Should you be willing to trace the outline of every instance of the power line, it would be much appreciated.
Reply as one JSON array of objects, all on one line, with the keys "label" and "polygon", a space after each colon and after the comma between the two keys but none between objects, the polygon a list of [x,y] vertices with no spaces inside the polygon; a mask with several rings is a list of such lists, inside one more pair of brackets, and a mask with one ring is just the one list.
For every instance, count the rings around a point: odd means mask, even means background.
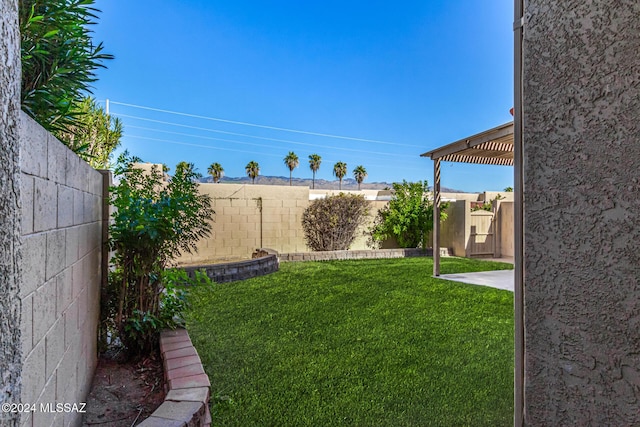
[{"label": "power line", "polygon": [[[122,114],[111,114],[116,116],[156,123],[185,128],[210,132],[226,134],[251,138],[270,141],[328,149],[370,154],[374,154],[398,157],[413,158],[416,156],[401,154],[384,152],[366,151],[341,147],[325,146],[317,144],[306,143],[294,141],[277,139],[236,133],[181,124],[133,116]],[[139,127],[132,125],[126,125],[129,127],[154,131],[198,138],[224,141],[248,145],[263,146],[263,145],[254,144],[232,140],[200,136],[149,128]]]},{"label": "power line", "polygon": [[205,148],[217,150],[229,151],[254,154],[271,156],[276,157],[280,157],[279,155],[267,153],[233,149],[220,147],[210,146],[206,145],[189,143],[177,141],[160,139],[141,136],[131,135],[126,136],[129,138],[147,140],[167,143],[179,145],[190,146],[201,148]]},{"label": "power line", "polygon": [[[278,157],[282,157],[279,155],[268,153],[259,152],[244,150],[240,150],[206,145],[190,143],[178,141],[153,138],[141,136],[133,135],[127,135],[128,138],[137,139],[160,142],[178,145],[188,146],[218,150],[245,153],[255,154],[267,156]],[[388,165],[367,164],[367,167],[388,167]],[[403,169],[419,170],[423,171],[423,168],[412,167],[404,166]],[[338,160],[327,158],[322,160],[330,163],[338,161]]]},{"label": "power line", "polygon": [[244,142],[240,141],[227,139],[211,137],[189,134],[178,132],[169,131],[151,128],[143,127],[132,125],[127,125],[126,128],[131,128],[169,134],[182,136],[191,137],[199,139],[213,140],[217,141],[228,142],[238,144],[255,146],[260,147],[264,147],[264,145],[255,143]]},{"label": "power line", "polygon": [[291,129],[257,124],[210,117],[161,109],[119,102],[111,100],[107,100],[109,103],[133,108],[137,108],[152,111],[183,116],[188,117],[219,122],[260,128],[288,132],[310,135],[348,140],[381,144],[399,146],[418,148],[425,148],[420,146],[376,140],[321,133]]}]

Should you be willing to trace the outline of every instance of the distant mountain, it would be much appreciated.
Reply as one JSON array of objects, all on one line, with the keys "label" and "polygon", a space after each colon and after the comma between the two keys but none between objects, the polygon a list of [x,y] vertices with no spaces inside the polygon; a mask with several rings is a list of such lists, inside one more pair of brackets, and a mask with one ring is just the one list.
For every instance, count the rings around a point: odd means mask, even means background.
[{"label": "distant mountain", "polygon": [[[289,178],[281,176],[264,176],[260,175],[255,179],[255,184],[262,185],[278,185],[289,186]],[[339,180],[329,181],[322,179],[315,179],[315,189],[339,190]],[[392,184],[385,182],[363,182],[360,188],[370,190],[382,190],[392,188]],[[222,184],[226,183],[237,184],[251,184],[251,179],[247,177],[228,177],[224,176],[221,180]],[[342,190],[358,190],[358,185],[354,178],[344,178],[342,182]],[[312,189],[312,179],[297,178],[293,177],[292,182],[292,186],[306,186]],[[200,182],[207,183],[213,183],[212,176],[207,176],[200,179]],[[462,193],[462,191],[441,187],[442,192]]]}]

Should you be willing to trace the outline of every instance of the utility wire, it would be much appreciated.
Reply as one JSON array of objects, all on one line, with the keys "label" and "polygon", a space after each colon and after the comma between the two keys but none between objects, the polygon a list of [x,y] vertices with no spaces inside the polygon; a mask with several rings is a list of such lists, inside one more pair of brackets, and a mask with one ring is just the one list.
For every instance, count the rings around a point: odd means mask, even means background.
[{"label": "utility wire", "polygon": [[298,130],[264,125],[252,123],[229,120],[198,115],[179,112],[132,104],[125,103],[109,100],[109,103],[123,106],[176,115],[213,121],[252,127],[296,133],[310,135],[356,141],[398,146],[401,146],[417,148],[425,148],[420,146],[383,141],[359,138],[337,135]]},{"label": "utility wire", "polygon": [[[171,140],[167,140],[147,137],[134,135],[127,135],[128,138],[167,143],[172,144],[217,150],[229,151],[262,155],[277,157],[281,157],[280,155],[244,150],[239,150],[192,143]],[[420,167],[411,167],[405,165],[402,169],[418,170],[423,171],[424,169]],[[336,159],[323,158],[323,162],[330,163],[340,161]],[[389,165],[367,164],[367,167],[387,167]]]},{"label": "utility wire", "polygon": [[[186,125],[174,124],[171,125],[192,128],[199,130],[223,133],[273,141],[306,146],[326,148],[327,149],[338,150],[368,154],[375,154],[387,156],[402,157],[414,159],[414,156],[392,153],[366,151],[341,147],[319,146],[320,145],[293,141],[281,140],[231,133],[227,132],[195,127]],[[170,134],[184,136],[201,139],[213,140],[233,143],[238,144],[265,147],[264,145],[227,139],[202,136],[158,129],[132,125],[128,125],[125,127]],[[151,119],[138,118],[124,115],[118,115],[121,116],[143,120],[159,122]],[[171,124],[167,122],[161,122],[165,124]]]},{"label": "utility wire", "polygon": [[133,135],[127,135],[128,138],[147,140],[167,143],[179,145],[190,146],[201,148],[205,148],[217,150],[229,151],[254,154],[271,156],[276,157],[280,157],[280,155],[273,154],[267,153],[242,150],[233,149],[206,145],[189,143],[177,141],[159,139],[141,136]]}]

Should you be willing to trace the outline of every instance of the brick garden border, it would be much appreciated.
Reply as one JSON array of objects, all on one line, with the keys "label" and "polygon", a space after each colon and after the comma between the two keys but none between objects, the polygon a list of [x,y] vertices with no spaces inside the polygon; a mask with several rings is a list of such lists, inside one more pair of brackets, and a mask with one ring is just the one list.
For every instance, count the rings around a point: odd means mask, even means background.
[{"label": "brick garden border", "polygon": [[198,354],[191,341],[186,329],[164,330],[160,337],[160,348],[162,356],[165,379],[165,388],[167,392],[164,402],[145,420],[138,426],[145,427],[210,427],[212,421],[209,409],[210,381],[204,370]]},{"label": "brick garden border", "polygon": [[[356,250],[326,251],[285,253],[281,254],[272,249],[262,248],[255,250],[251,260],[214,264],[205,264],[193,266],[182,267],[190,277],[194,277],[196,271],[204,271],[211,280],[217,283],[224,283],[256,277],[272,273],[279,270],[279,262],[316,261],[362,259],[398,258],[413,257],[430,257],[433,253],[432,248],[423,249],[417,248],[392,249]],[[451,256],[451,251],[447,248],[440,248],[441,256]]]},{"label": "brick garden border", "polygon": [[[279,260],[283,262],[310,261],[345,260],[358,259],[404,258],[407,257],[431,257],[433,254],[433,248],[428,248],[425,250],[418,248],[407,248],[403,249],[385,249],[363,250],[318,251],[314,252],[303,252],[278,254]],[[441,248],[440,251],[441,256],[450,256],[450,252],[448,248]]]},{"label": "brick garden border", "polygon": [[234,281],[243,280],[272,273],[279,270],[279,260],[276,251],[268,249],[257,249],[253,254],[251,260],[240,261],[216,264],[206,264],[186,267],[182,267],[190,277],[194,278],[196,270],[204,271],[211,280],[218,283],[224,283]]}]

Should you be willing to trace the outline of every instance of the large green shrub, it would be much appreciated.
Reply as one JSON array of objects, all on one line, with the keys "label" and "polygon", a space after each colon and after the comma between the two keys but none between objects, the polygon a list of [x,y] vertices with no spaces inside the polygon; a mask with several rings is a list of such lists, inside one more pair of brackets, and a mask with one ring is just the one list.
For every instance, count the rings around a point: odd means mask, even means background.
[{"label": "large green shrub", "polygon": [[161,169],[154,166],[150,171],[136,168],[134,164],[140,159],[130,157],[125,153],[119,157],[115,173],[120,182],[111,188],[110,201],[114,209],[110,231],[109,245],[114,254],[112,261],[114,268],[109,281],[103,315],[106,329],[117,336],[132,355],[150,350],[155,345],[159,328],[175,326],[174,317],[175,307],[179,308],[180,294],[166,289],[167,275],[165,268],[181,253],[195,251],[197,240],[210,235],[210,220],[213,213],[208,196],[200,194],[196,180],[198,176],[192,164],[182,163],[177,166],[174,176],[167,182]]},{"label": "large green shrub", "polygon": [[[433,204],[428,192],[428,186],[427,181],[410,182],[404,181],[400,183],[393,183],[393,196],[388,205],[379,210],[373,225],[369,231],[370,236],[369,245],[377,248],[380,243],[391,238],[395,238],[400,247],[407,248],[427,247],[427,238],[433,227]],[[444,211],[449,204],[441,203],[441,220],[445,220],[447,216]]]},{"label": "large green shrub", "polygon": [[114,57],[104,53],[102,43],[94,43],[90,26],[96,23],[98,10],[93,5],[95,0],[19,0],[19,17],[21,37],[22,79],[21,97],[22,109],[42,126],[64,142],[69,143],[65,138],[71,133],[70,126],[79,126],[78,117],[82,114],[77,107],[90,92],[91,85],[96,79],[95,71],[103,66],[103,62]]},{"label": "large green shrub", "polygon": [[355,238],[357,229],[363,222],[369,210],[369,204],[362,195],[348,195],[341,192],[339,195],[313,200],[303,213],[302,218],[302,225],[307,246],[315,251],[347,250]]}]

